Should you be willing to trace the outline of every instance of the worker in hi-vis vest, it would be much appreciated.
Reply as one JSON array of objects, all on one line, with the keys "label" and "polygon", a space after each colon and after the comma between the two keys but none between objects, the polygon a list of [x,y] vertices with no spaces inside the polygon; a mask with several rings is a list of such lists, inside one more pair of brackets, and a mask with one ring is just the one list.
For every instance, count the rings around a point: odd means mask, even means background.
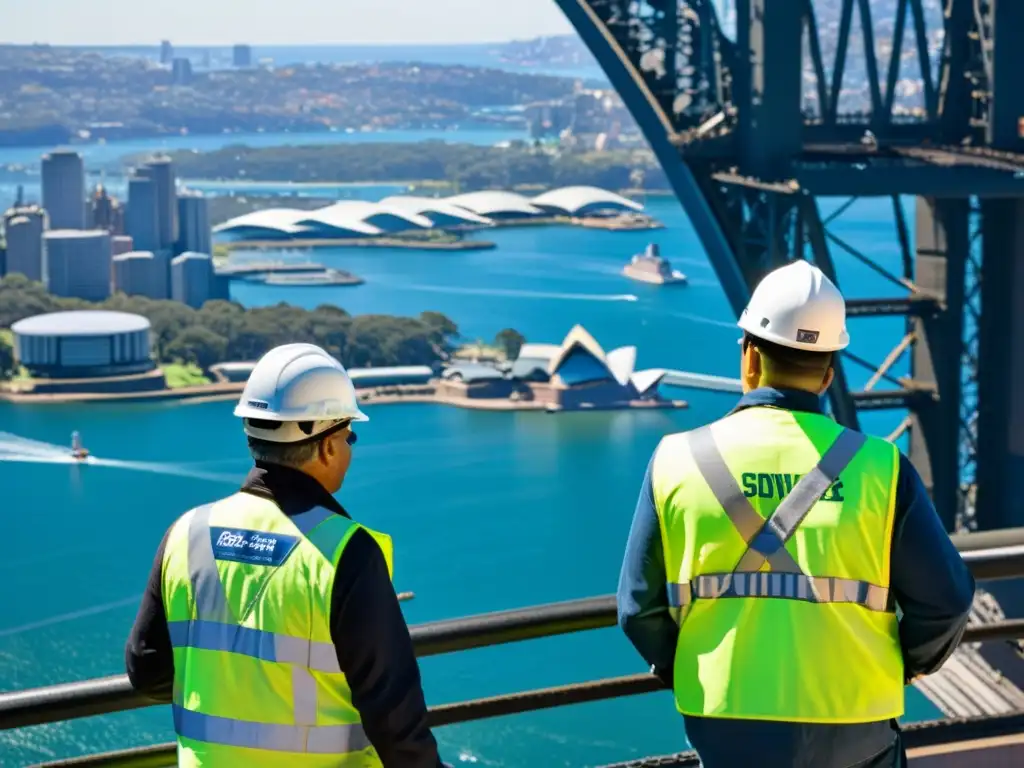
[{"label": "worker in hi-vis vest", "polygon": [[822,411],[821,398],[834,379],[833,358],[849,344],[843,296],[820,270],[801,259],[768,274],[758,286],[739,320],[743,398],[728,415],[705,427],[664,437],[650,460],[630,532],[617,597],[620,626],[656,675],[672,688],[689,739],[706,768],[889,768],[906,762],[896,719],[904,712],[904,684],[938,670],[959,643],[973,602],[974,580],[942,526],[917,472],[892,443],[842,427]]},{"label": "worker in hi-vis vest", "polygon": [[180,766],[247,767],[291,766],[361,768],[380,766],[435,768],[442,765],[430,727],[414,648],[391,581],[392,551],[390,539],[353,521],[335,498],[352,460],[353,423],[364,421],[351,380],[341,364],[321,348],[310,344],[289,344],[270,350],[254,367],[234,414],[242,419],[255,466],[238,493],[187,512],[170,527],[159,546],[139,612],[126,647],[126,668],[133,687],[150,698],[171,702]]}]

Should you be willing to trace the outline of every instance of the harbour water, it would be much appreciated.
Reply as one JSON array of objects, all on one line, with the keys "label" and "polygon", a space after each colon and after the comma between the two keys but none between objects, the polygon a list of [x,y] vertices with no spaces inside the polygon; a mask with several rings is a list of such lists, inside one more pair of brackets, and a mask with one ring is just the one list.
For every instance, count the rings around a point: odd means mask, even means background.
[{"label": "harbour water", "polygon": [[[474,412],[423,405],[372,407],[370,422],[361,428],[355,462],[340,498],[354,516],[396,537],[396,588],[417,593],[405,610],[410,623],[613,592],[642,472],[660,436],[718,417],[731,407],[733,396],[689,391],[690,411],[564,414]],[[3,615],[0,619],[0,691],[121,673],[124,641],[156,546],[169,523],[190,506],[231,492],[247,468],[246,445],[228,403],[0,407],[0,431],[64,445],[75,428],[94,455],[133,462],[119,467],[0,461]],[[332,302],[354,313],[414,313],[432,308],[450,315],[468,338],[491,339],[502,327],[516,327],[532,341],[559,342],[574,323],[583,323],[607,349],[628,343],[639,346],[638,367],[665,367],[735,376],[738,333],[724,296],[678,203],[652,198],[647,208],[668,225],[664,231],[614,233],[565,227],[502,229],[487,234],[499,247],[486,252],[316,251],[316,259],[366,278],[363,286],[285,288],[238,282],[233,298],[251,306],[285,301],[310,307]],[[438,732],[446,759],[496,766],[582,766],[686,748],[685,734],[668,695],[660,694],[444,728]],[[426,659],[422,663],[428,700],[433,704],[644,670],[642,663],[616,629]],[[0,765],[15,766],[72,754],[171,740],[169,712],[157,708],[0,734]],[[886,201],[859,201],[833,225],[836,232],[895,270],[900,259]],[[654,239],[663,255],[691,278],[689,287],[671,290],[632,282],[619,273],[624,262]],[[860,357],[880,362],[898,338],[899,319],[852,320],[853,349]],[[861,264],[837,252],[840,281],[848,296],[894,295],[897,290]],[[891,413],[865,419],[867,430],[884,435],[896,427],[903,414]],[[908,720],[937,716],[937,710],[911,690]],[[869,372],[848,368],[853,386],[862,386]]]}]

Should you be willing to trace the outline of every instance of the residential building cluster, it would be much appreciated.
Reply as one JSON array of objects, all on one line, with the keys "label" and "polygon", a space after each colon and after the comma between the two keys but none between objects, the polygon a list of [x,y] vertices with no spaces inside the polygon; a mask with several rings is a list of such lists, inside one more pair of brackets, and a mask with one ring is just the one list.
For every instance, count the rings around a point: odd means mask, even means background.
[{"label": "residential building cluster", "polygon": [[52,295],[101,302],[116,293],[179,301],[197,308],[211,298],[227,298],[226,281],[214,275],[208,199],[194,192],[178,191],[173,164],[168,157],[154,157],[134,170],[128,184],[128,198],[124,206],[100,185],[87,198],[83,157],[71,150],[56,150],[42,157],[42,204],[27,204],[21,199],[2,216],[7,255],[0,267],[0,274],[20,273],[32,280],[42,282]]}]

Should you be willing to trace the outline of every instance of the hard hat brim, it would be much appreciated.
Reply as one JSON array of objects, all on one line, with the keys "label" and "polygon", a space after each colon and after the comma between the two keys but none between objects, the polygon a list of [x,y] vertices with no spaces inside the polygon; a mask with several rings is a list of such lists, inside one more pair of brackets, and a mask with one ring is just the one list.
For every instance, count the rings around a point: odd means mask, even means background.
[{"label": "hard hat brim", "polygon": [[757,327],[752,327],[741,319],[736,325],[752,337],[771,342],[787,348],[822,353],[841,351],[849,345],[849,334],[844,330],[838,343],[834,344],[811,343],[799,342],[764,329]]}]

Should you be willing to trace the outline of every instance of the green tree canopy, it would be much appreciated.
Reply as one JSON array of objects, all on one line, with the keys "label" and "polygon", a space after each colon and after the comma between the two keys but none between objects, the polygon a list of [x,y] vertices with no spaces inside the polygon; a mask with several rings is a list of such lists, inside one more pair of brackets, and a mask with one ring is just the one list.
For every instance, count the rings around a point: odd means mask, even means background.
[{"label": "green tree canopy", "polygon": [[250,309],[229,301],[209,301],[199,311],[178,302],[118,294],[99,304],[53,297],[41,285],[15,273],[0,280],[0,327],[8,327],[15,322],[29,316],[68,309],[110,309],[139,314],[150,320],[154,342],[154,355],[161,361],[186,360],[207,368],[214,363],[228,361],[254,361],[272,347],[285,343],[306,342],[321,345],[347,367],[414,365],[432,365],[445,357],[451,339],[458,336],[458,328],[453,321],[441,313],[425,312],[419,318],[384,315],[352,316],[339,307],[324,304],[310,311],[284,303]]},{"label": "green tree canopy", "polygon": [[513,360],[517,358],[521,348],[526,340],[522,334],[514,329],[507,328],[502,330],[496,335],[494,345],[503,351],[509,360]]}]

